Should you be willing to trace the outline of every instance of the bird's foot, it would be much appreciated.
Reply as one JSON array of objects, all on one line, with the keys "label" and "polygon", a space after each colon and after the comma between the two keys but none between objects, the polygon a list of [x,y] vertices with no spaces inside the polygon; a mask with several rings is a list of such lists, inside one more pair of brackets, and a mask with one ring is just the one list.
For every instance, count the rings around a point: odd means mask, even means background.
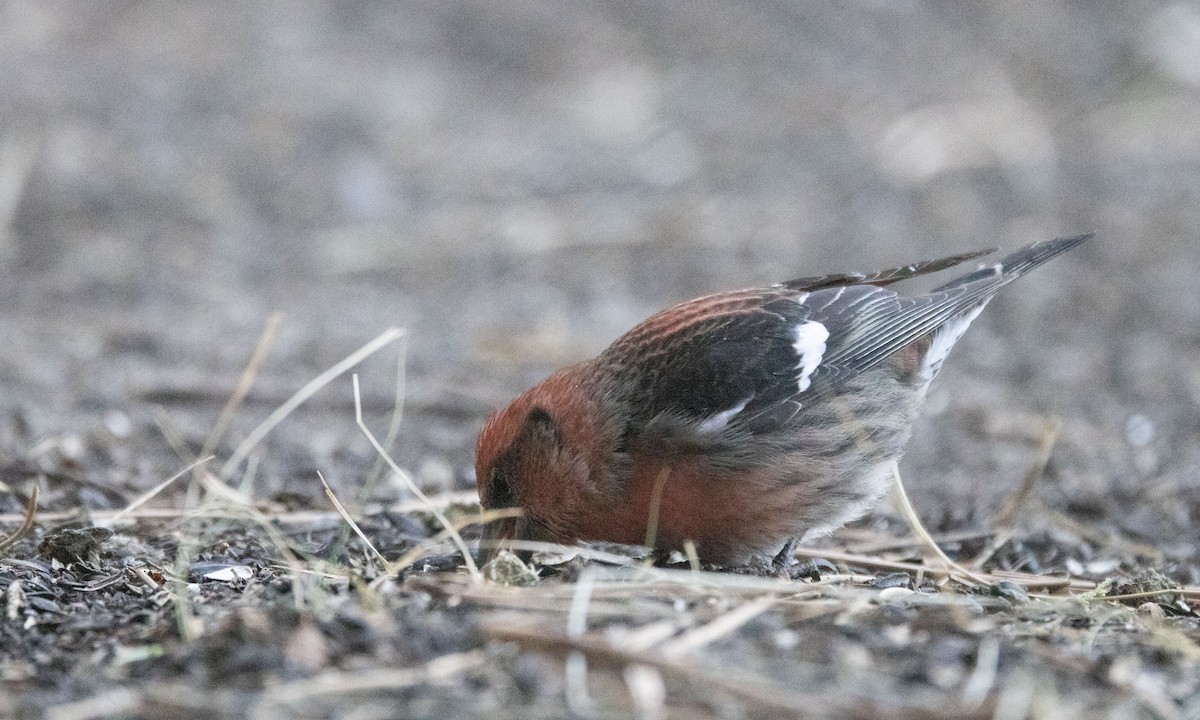
[{"label": "bird's foot", "polygon": [[777,575],[794,580],[805,579],[815,582],[821,579],[820,570],[822,566],[832,571],[837,570],[828,561],[820,560],[807,560],[803,562],[796,561],[795,552],[799,545],[800,539],[794,536],[786,542],[783,548],[772,560],[772,566]]},{"label": "bird's foot", "polygon": [[773,559],[772,564],[775,569],[781,571],[786,571],[792,566],[797,564],[795,556],[795,551],[799,543],[799,538],[793,537],[787,540],[781,550]]}]

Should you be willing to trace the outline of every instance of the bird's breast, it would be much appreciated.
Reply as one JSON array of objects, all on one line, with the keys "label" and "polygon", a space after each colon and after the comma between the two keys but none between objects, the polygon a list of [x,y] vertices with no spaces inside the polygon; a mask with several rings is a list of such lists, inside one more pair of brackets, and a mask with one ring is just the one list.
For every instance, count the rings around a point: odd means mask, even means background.
[{"label": "bird's breast", "polygon": [[579,528],[579,537],[629,544],[648,544],[662,550],[682,549],[686,541],[693,541],[702,560],[719,564],[742,563],[752,556],[772,554],[797,531],[798,509],[816,504],[811,484],[790,482],[768,468],[758,468],[741,473],[716,469],[703,458],[687,458],[670,464],[653,460],[636,463],[629,483],[620,501],[608,508],[589,514]]}]

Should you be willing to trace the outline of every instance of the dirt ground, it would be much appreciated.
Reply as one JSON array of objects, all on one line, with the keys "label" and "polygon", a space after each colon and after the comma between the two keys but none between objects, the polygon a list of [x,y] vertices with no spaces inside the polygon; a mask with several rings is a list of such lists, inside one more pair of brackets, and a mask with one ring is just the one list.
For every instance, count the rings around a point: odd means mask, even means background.
[{"label": "dirt ground", "polygon": [[[0,539],[17,534],[36,487],[34,524],[0,555],[0,718],[775,718],[1200,718],[1200,132],[1200,7],[1190,2],[585,2],[67,2],[0,0]],[[592,548],[477,577],[441,534],[441,521],[403,482],[410,475],[452,524],[474,518],[472,444],[486,413],[560,364],[591,355],[650,312],[703,292],[835,271],[869,270],[991,245],[1005,248],[1093,229],[1097,239],[1016,284],[986,310],[946,364],[901,469],[918,512],[948,554],[986,574],[975,581],[949,580],[889,503],[812,551],[817,573],[805,578],[644,567],[628,549]],[[255,432],[300,389],[394,325],[407,331],[358,364],[364,420],[406,473],[390,472],[357,424],[349,372],[337,375],[263,435]],[[320,472],[379,555],[333,509]],[[151,498],[143,495],[210,454]]]}]

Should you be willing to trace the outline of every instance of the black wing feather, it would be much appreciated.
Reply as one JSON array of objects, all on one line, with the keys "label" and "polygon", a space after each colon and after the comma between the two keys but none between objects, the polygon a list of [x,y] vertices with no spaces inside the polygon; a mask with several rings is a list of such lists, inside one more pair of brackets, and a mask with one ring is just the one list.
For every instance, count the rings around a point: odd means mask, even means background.
[{"label": "black wing feather", "polygon": [[[624,381],[623,386],[637,388],[633,426],[662,418],[666,433],[695,434],[707,421],[728,414],[729,425],[751,433],[768,432],[788,423],[811,397],[837,392],[846,380],[874,367],[905,346],[935,331],[951,319],[973,311],[1022,274],[1090,238],[1090,234],[1035,244],[943,285],[926,295],[902,296],[881,286],[928,272],[944,269],[991,251],[979,251],[868,274],[841,274],[793,280],[761,291],[745,291],[724,296],[746,300],[740,308],[680,325],[660,322],[668,330],[649,339],[635,328],[605,352],[605,358]],[[798,326],[809,321],[820,322],[829,333],[825,350],[808,390],[800,391],[801,359],[795,345]]]},{"label": "black wing feather", "polygon": [[[823,365],[860,372],[876,365],[906,345],[934,331],[949,320],[969,312],[986,302],[1004,287],[1035,267],[1089,239],[1091,234],[1038,243],[1017,251],[995,263],[956,279],[925,295],[912,297],[900,297],[886,290],[878,290],[867,304],[857,308],[851,313],[844,312],[847,306],[842,306],[837,318],[840,322],[837,327],[830,327],[830,351],[824,356]],[[839,307],[834,303],[831,312]]]},{"label": "black wing feather", "polygon": [[764,297],[764,303],[711,323],[701,321],[670,337],[661,339],[670,346],[651,355],[629,356],[630,347],[615,355],[622,356],[624,366],[637,374],[635,385],[644,390],[638,397],[637,408],[642,420],[666,413],[702,421],[740,405],[749,410],[778,403],[796,394],[797,358],[793,345],[796,326],[805,320],[809,310],[793,299],[775,295]]},{"label": "black wing feather", "polygon": [[836,287],[856,285],[870,285],[883,286],[921,275],[941,271],[969,260],[996,252],[994,247],[933,260],[921,261],[904,266],[870,273],[841,273],[795,279],[780,283],[781,287],[796,291],[812,291]]}]

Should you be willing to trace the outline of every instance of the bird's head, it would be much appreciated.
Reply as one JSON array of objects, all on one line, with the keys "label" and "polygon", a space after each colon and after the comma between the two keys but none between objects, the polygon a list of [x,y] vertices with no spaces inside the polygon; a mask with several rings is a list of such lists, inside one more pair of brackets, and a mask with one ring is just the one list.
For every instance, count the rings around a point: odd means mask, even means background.
[{"label": "bird's head", "polygon": [[505,541],[522,540],[573,543],[579,514],[587,512],[596,493],[594,477],[603,460],[600,451],[602,431],[596,404],[590,401],[587,384],[579,371],[569,367],[529,390],[488,419],[476,442],[476,471],[478,492],[483,510],[520,509],[520,516],[499,518],[486,525],[480,555],[481,563],[490,559]]}]

